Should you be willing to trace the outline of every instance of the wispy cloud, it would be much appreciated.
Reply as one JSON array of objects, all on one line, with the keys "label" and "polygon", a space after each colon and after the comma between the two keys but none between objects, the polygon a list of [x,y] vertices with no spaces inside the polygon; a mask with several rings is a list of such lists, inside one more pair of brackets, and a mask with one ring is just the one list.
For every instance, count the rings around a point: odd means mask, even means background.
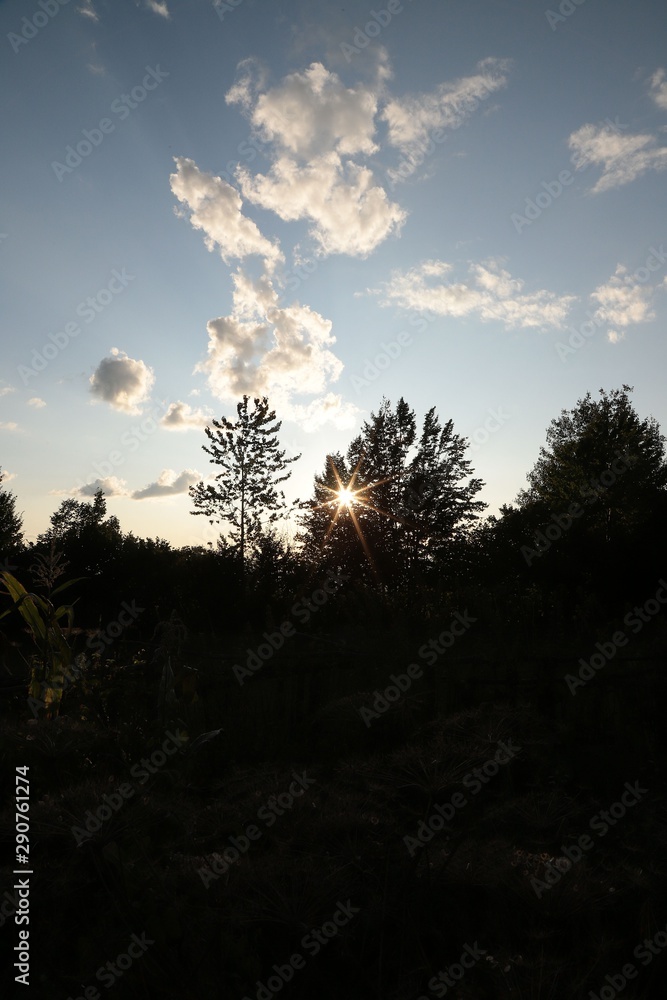
[{"label": "wispy cloud", "polygon": [[607,282],[597,287],[590,297],[599,304],[594,315],[598,322],[609,326],[607,337],[610,342],[615,343],[624,338],[627,328],[634,325],[648,322],[654,319],[656,315],[651,303],[655,290],[654,286],[638,282],[623,264],[618,264],[614,273]]},{"label": "wispy cloud", "polygon": [[45,401],[39,397],[32,397],[27,400],[27,404],[37,409],[41,409],[47,405]]},{"label": "wispy cloud", "polygon": [[476,314],[484,321],[499,321],[508,329],[528,328],[543,329],[561,328],[575,298],[567,295],[561,295],[542,289],[531,292],[524,291],[524,282],[514,278],[497,262],[469,263],[467,276],[462,280],[453,280],[453,265],[439,260],[429,260],[405,272],[394,272],[390,280],[381,289],[369,290],[381,296],[380,304],[457,318]]},{"label": "wispy cloud", "polygon": [[93,4],[92,0],[84,0],[81,6],[77,8],[78,13],[96,22],[99,21],[99,16]]},{"label": "wispy cloud", "polygon": [[659,68],[654,73],[650,79],[649,94],[657,106],[663,110],[667,110],[667,75],[664,68]]},{"label": "wispy cloud", "polygon": [[189,486],[201,481],[202,477],[196,470],[186,469],[179,473],[169,469],[164,469],[156,481],[141,489],[135,491],[131,494],[132,498],[137,500],[164,497],[187,493]]},{"label": "wispy cloud", "polygon": [[667,168],[667,146],[657,146],[655,138],[649,134],[622,134],[604,125],[586,124],[569,136],[569,146],[573,153],[572,161],[577,171],[592,166],[602,167],[602,174],[590,191],[595,194],[625,185],[650,170],[660,171]]},{"label": "wispy cloud", "polygon": [[506,86],[511,62],[504,59],[488,58],[478,63],[475,74],[439,84],[433,91],[389,100],[381,116],[388,124],[388,142],[402,152],[405,159],[400,171],[390,171],[390,177],[404,177],[415,169],[422,159],[422,149],[434,135],[459,128],[491,94]]}]

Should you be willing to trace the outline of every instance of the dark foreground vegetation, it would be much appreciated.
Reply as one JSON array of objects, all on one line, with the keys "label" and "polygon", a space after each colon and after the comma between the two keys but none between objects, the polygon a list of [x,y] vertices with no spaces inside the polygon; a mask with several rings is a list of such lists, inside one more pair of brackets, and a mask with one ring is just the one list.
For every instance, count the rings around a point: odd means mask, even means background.
[{"label": "dark foreground vegetation", "polygon": [[[407,406],[385,404],[344,456],[332,456],[301,514],[302,535],[292,544],[270,530],[258,513],[281,509],[279,492],[259,491],[260,502],[234,524],[233,460],[213,491],[193,490],[195,506],[209,512],[225,502],[228,530],[216,549],[181,549],[123,534],[99,492],[92,503],[66,500],[37,544],[25,546],[12,493],[0,493],[5,559],[0,763],[4,788],[13,788],[17,766],[30,768],[30,990],[16,984],[8,963],[8,996],[168,998],[369,998],[403,1000],[449,996],[476,998],[662,998],[667,980],[667,871],[666,746],[667,468],[660,428],[635,414],[626,389],[584,400],[553,422],[526,491],[497,517],[480,521],[479,484],[452,427],[428,413],[420,439]],[[1,933],[16,945],[13,861],[2,867]],[[13,800],[1,814],[0,837],[14,851],[16,814]],[[267,462],[271,482],[285,469]]]}]

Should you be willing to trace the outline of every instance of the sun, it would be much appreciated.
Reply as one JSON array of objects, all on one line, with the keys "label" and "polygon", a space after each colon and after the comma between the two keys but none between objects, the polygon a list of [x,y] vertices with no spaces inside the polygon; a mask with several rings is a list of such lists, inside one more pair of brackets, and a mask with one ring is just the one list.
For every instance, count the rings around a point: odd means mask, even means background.
[{"label": "sun", "polygon": [[340,507],[351,507],[355,500],[355,492],[346,487],[342,487],[337,492],[337,498]]}]

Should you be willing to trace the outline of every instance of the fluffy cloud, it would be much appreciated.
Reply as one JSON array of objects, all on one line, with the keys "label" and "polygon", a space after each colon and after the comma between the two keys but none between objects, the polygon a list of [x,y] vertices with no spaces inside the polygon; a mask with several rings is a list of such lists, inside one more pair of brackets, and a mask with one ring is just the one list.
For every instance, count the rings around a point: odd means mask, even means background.
[{"label": "fluffy cloud", "polygon": [[8,385],[0,386],[0,397],[10,394],[16,391],[15,387]]},{"label": "fluffy cloud", "polygon": [[167,411],[159,422],[165,430],[178,431],[193,429],[201,430],[210,422],[213,415],[211,410],[200,408],[194,409],[187,403],[178,400],[170,405]]},{"label": "fluffy cloud", "polygon": [[663,110],[667,110],[667,82],[665,68],[659,68],[652,76],[650,80],[650,88],[649,93],[656,105]]},{"label": "fluffy cloud", "polygon": [[158,15],[166,19],[170,19],[171,16],[167,6],[166,0],[147,0],[147,8]]},{"label": "fluffy cloud", "polygon": [[318,430],[327,424],[331,424],[338,429],[349,429],[355,426],[360,410],[354,404],[344,401],[340,395],[329,392],[323,397],[314,400],[306,405],[289,403],[284,407],[281,415],[300,424],[304,430],[311,433]]},{"label": "fluffy cloud", "polygon": [[645,283],[639,283],[635,277],[629,274],[626,267],[619,264],[609,280],[596,288],[590,297],[599,304],[594,315],[599,325],[606,324],[610,327],[607,334],[609,342],[615,343],[624,338],[626,329],[630,326],[651,321],[656,315],[652,307],[654,287]]},{"label": "fluffy cloud", "polygon": [[96,399],[107,402],[114,408],[130,414],[141,413],[141,406],[147,399],[154,382],[154,371],[141,360],[132,359],[116,348],[112,348],[110,357],[104,358],[90,378],[91,392]]},{"label": "fluffy cloud", "polygon": [[133,499],[144,499],[164,497],[187,493],[189,486],[198,482],[203,478],[196,470],[186,469],[177,474],[174,470],[164,469],[156,481],[141,489],[135,491],[131,494]]},{"label": "fluffy cloud", "polygon": [[264,237],[254,222],[242,214],[242,198],[235,188],[220,178],[200,170],[191,158],[175,157],[176,172],[170,176],[171,191],[190,211],[190,221],[193,227],[203,232],[207,248],[212,251],[218,248],[223,259],[227,262],[232,258],[242,259],[249,255],[258,254],[271,263],[283,258],[278,246]]},{"label": "fluffy cloud", "polygon": [[9,421],[11,422],[0,422],[0,430],[7,430],[12,432],[19,429],[18,423]]},{"label": "fluffy cloud", "polygon": [[265,274],[255,281],[239,269],[234,275],[233,311],[230,315],[211,320],[207,325],[209,339],[207,360],[195,369],[207,373],[209,389],[220,399],[236,399],[242,394],[269,396],[276,405],[285,405],[294,393],[316,394],[324,391],[329,381],[338,379],[343,364],[328,348],[336,342],[331,333],[332,324],[307,306],[296,304],[284,307],[278,306],[278,295],[270,278]]},{"label": "fluffy cloud", "polygon": [[253,93],[252,79],[249,73],[226,94],[227,103],[239,103],[250,110],[250,120],[265,142],[273,142],[283,151],[303,161],[308,161],[324,153],[335,152],[341,155],[352,155],[358,153],[369,155],[378,150],[374,140],[378,95],[364,85],[346,89],[337,74],[328,71],[320,62],[314,62],[302,73],[293,73],[286,76],[280,85],[258,96]]},{"label": "fluffy cloud", "polygon": [[383,188],[374,184],[372,170],[348,160],[345,164],[337,153],[331,152],[317,157],[303,167],[289,156],[281,156],[274,164],[269,174],[252,177],[246,169],[239,167],[238,176],[244,196],[261,207],[274,211],[283,221],[312,220],[311,234],[323,254],[341,253],[364,257],[369,254],[394,231],[399,231],[408,214],[399,205],[390,201]]},{"label": "fluffy cloud", "polygon": [[506,85],[510,61],[490,58],[477,63],[477,73],[451,82],[443,82],[432,92],[389,100],[381,116],[388,124],[388,142],[401,151],[405,158],[400,171],[391,171],[390,176],[404,177],[415,169],[421,159],[422,150],[434,133],[458,128],[479,106],[480,102]]},{"label": "fluffy cloud", "polygon": [[390,202],[383,188],[375,183],[370,168],[350,159],[354,156],[368,156],[379,150],[375,141],[376,119],[382,87],[381,80],[374,86],[345,87],[338,76],[316,61],[303,72],[290,74],[277,86],[260,94],[261,85],[245,64],[242,77],[226,95],[227,103],[241,103],[258,135],[271,146],[273,162],[268,174],[252,176],[247,169],[239,167],[237,175],[243,196],[255,204],[272,211],[285,221],[308,220],[312,223],[310,231],[322,254],[343,253],[365,257],[404,222],[407,214],[396,204]]},{"label": "fluffy cloud", "polygon": [[599,193],[627,184],[649,170],[662,170],[667,168],[667,147],[657,146],[655,138],[648,134],[634,134],[622,135],[616,130],[604,125],[586,124],[569,136],[569,146],[573,153],[572,160],[576,169],[580,170],[590,166],[602,167],[602,174],[592,189],[592,193]]},{"label": "fluffy cloud", "polygon": [[47,405],[45,401],[39,397],[32,397],[26,402],[31,406],[37,409],[41,409]]},{"label": "fluffy cloud", "polygon": [[483,321],[500,320],[507,329],[526,328],[560,328],[574,300],[573,296],[560,296],[546,290],[527,293],[523,291],[524,283],[514,278],[496,262],[470,263],[468,271],[469,279],[462,281],[436,280],[450,277],[454,268],[450,263],[429,260],[405,273],[396,272],[382,290],[372,290],[384,296],[380,305],[387,306],[396,305],[421,312],[458,318],[477,313]]},{"label": "fluffy cloud", "polygon": [[118,496],[127,496],[129,493],[127,486],[126,481],[114,476],[100,478],[76,488],[70,492],[77,496],[86,497],[94,497],[95,493],[100,489],[104,492],[105,497]]}]

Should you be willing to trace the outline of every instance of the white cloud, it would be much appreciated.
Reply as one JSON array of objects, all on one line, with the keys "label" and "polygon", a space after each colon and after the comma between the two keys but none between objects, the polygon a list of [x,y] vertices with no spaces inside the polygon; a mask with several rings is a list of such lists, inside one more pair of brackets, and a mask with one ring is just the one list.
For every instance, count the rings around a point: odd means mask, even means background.
[{"label": "white cloud", "polygon": [[6,470],[1,470],[0,474],[3,483],[7,483],[17,478],[17,473],[10,472]]},{"label": "white cloud", "polygon": [[407,215],[399,206],[390,202],[383,188],[375,184],[372,171],[349,158],[357,155],[366,157],[378,151],[375,122],[385,74],[379,72],[376,84],[345,87],[336,73],[330,72],[320,62],[314,62],[304,72],[288,74],[278,86],[260,93],[264,86],[251,66],[244,64],[242,77],[226,95],[227,102],[241,104],[258,134],[269,146],[272,164],[268,174],[252,176],[246,168],[238,167],[237,176],[244,197],[263,208],[273,211],[284,221],[311,220],[311,234],[323,254],[344,253],[356,256],[366,256],[393,231],[398,231]]},{"label": "white cloud", "polygon": [[4,386],[0,386],[0,397],[10,394],[16,391],[16,388],[10,385],[6,385]]},{"label": "white cloud", "polygon": [[272,262],[283,258],[278,246],[264,237],[254,222],[242,214],[242,198],[235,188],[220,178],[200,170],[191,158],[175,157],[176,173],[170,175],[171,190],[181,203],[186,204],[190,212],[190,221],[193,228],[203,231],[207,248],[212,252],[217,247],[225,263],[232,258],[243,258],[249,255],[257,254]]},{"label": "white cloud", "polygon": [[116,348],[112,348],[110,357],[103,358],[90,378],[91,392],[95,398],[109,403],[112,407],[127,413],[136,414],[141,412],[141,406],[147,399],[154,382],[154,371],[141,360],[132,359]]},{"label": "white cloud", "polygon": [[314,62],[302,73],[295,72],[286,76],[280,85],[258,96],[253,93],[252,80],[248,74],[229,91],[226,97],[227,103],[239,103],[247,109],[252,108],[250,120],[265,142],[274,142],[281,151],[306,162],[324,153],[335,152],[341,155],[372,154],[379,148],[373,140],[379,95],[365,85],[349,88],[345,87],[336,73],[329,72],[320,62]]},{"label": "white cloud", "polygon": [[166,0],[146,0],[147,8],[156,14],[166,19],[170,19],[171,16],[167,6]]},{"label": "white cloud", "polygon": [[178,431],[193,429],[200,430],[210,423],[213,413],[208,409],[199,408],[194,409],[187,403],[178,400],[170,405],[167,411],[159,422],[165,430]]},{"label": "white cloud", "polygon": [[31,406],[37,409],[41,409],[47,405],[45,401],[39,397],[32,397],[26,402]]},{"label": "white cloud", "polygon": [[649,170],[659,171],[667,168],[667,147],[657,146],[655,138],[648,134],[632,134],[622,135],[616,130],[604,125],[586,124],[569,136],[569,148],[573,151],[572,161],[577,171],[592,165],[602,167],[602,174],[592,189],[592,193],[599,193],[627,184]]},{"label": "white cloud", "polygon": [[574,300],[573,296],[560,296],[546,290],[523,292],[524,282],[515,279],[496,262],[470,263],[467,280],[430,282],[428,278],[443,278],[452,274],[453,266],[442,261],[430,260],[404,273],[396,272],[382,290],[371,290],[384,296],[380,304],[384,306],[397,305],[405,309],[458,318],[477,313],[483,321],[500,320],[507,329],[528,328],[560,328]]},{"label": "white cloud", "polygon": [[355,405],[343,400],[342,396],[329,392],[323,397],[314,400],[306,405],[290,403],[283,407],[281,414],[283,418],[295,421],[306,431],[311,433],[318,430],[327,424],[331,424],[338,429],[350,429],[356,425],[360,409]]},{"label": "white cloud", "polygon": [[624,338],[626,329],[633,325],[648,322],[654,319],[656,315],[652,307],[654,287],[645,283],[640,283],[630,274],[625,266],[618,264],[614,273],[606,283],[599,286],[591,294],[591,298],[599,304],[594,314],[596,320],[600,325],[608,324],[610,328],[607,335],[609,341],[615,343]]},{"label": "white cloud", "polygon": [[210,391],[220,400],[237,400],[240,395],[268,396],[274,406],[282,409],[281,416],[288,417],[294,412],[294,419],[313,424],[318,410],[334,423],[342,418],[346,408],[343,403],[334,404],[330,394],[322,401],[313,401],[301,409],[293,400],[293,396],[325,394],[329,384],[339,377],[344,365],[330,350],[336,339],[331,334],[332,323],[307,306],[297,303],[287,306],[278,306],[279,297],[270,277],[265,274],[254,280],[239,269],[234,275],[233,309],[231,314],[210,321],[207,325],[209,339],[207,360],[197,365],[196,370],[206,373]]},{"label": "white cloud", "polygon": [[446,130],[456,129],[478,109],[480,103],[496,91],[506,86],[510,61],[489,58],[477,63],[476,74],[449,82],[443,82],[432,92],[389,100],[381,116],[388,124],[388,142],[404,154],[405,160],[400,171],[389,171],[392,177],[404,177],[414,170],[422,158],[422,151],[434,134]]},{"label": "white cloud", "polygon": [[650,95],[657,106],[663,110],[667,110],[667,82],[665,68],[660,68],[655,71],[650,80]]},{"label": "white cloud", "polygon": [[0,422],[0,430],[16,431],[19,429],[19,425],[15,422]]},{"label": "white cloud", "polygon": [[109,477],[100,478],[69,491],[69,492],[82,497],[93,497],[97,491],[101,489],[104,493],[105,497],[118,496],[129,496],[126,481],[114,476]]},{"label": "white cloud", "polygon": [[203,478],[196,470],[186,469],[179,473],[169,469],[164,469],[156,481],[143,488],[132,493],[132,499],[144,499],[164,497],[187,493],[189,486],[198,482]]},{"label": "white cloud", "polygon": [[284,221],[310,219],[313,223],[311,234],[324,254],[340,253],[365,257],[394,231],[398,232],[408,215],[398,204],[390,202],[384,189],[374,184],[372,170],[348,160],[344,163],[335,151],[315,158],[302,167],[292,158],[283,155],[274,163],[269,174],[251,177],[246,168],[239,168],[237,175],[245,197],[264,208],[272,210]]},{"label": "white cloud", "polygon": [[77,8],[77,12],[96,22],[99,21],[99,16],[96,11],[91,0],[83,0],[83,3],[81,7]]}]

